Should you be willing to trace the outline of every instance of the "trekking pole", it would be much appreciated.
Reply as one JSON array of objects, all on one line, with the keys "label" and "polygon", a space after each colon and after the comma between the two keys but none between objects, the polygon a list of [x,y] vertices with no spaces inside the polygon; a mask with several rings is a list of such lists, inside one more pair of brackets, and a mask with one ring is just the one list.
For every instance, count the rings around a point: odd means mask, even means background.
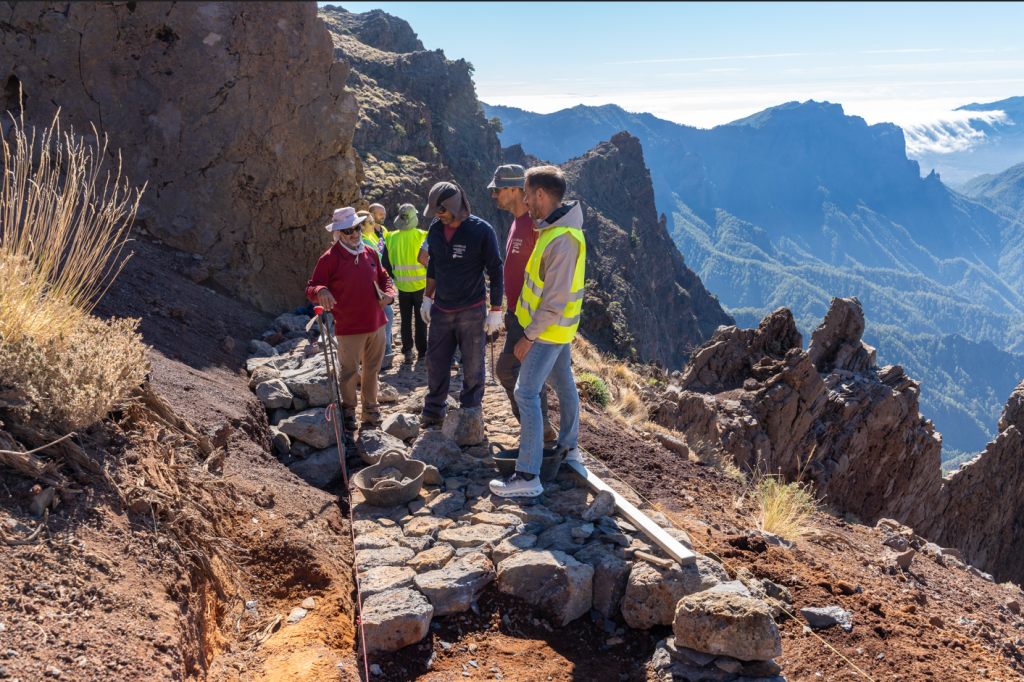
[{"label": "trekking pole", "polygon": [[348,479],[345,458],[344,429],[344,417],[340,401],[339,376],[337,364],[336,345],[333,334],[330,333],[324,308],[320,306],[314,306],[315,316],[307,325],[307,332],[316,322],[320,333],[317,343],[325,357],[325,364],[328,374],[328,385],[331,404],[326,408],[325,415],[328,421],[338,420],[342,421],[342,429],[335,429],[338,442],[339,456],[346,488],[348,487]]}]

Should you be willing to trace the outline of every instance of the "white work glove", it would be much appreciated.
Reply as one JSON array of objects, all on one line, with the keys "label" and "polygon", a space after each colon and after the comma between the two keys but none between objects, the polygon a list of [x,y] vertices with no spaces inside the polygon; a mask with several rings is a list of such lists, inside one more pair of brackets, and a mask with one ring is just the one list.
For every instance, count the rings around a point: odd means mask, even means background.
[{"label": "white work glove", "polygon": [[502,324],[502,312],[493,310],[488,312],[484,325],[486,334],[490,335],[498,331]]},{"label": "white work glove", "polygon": [[425,323],[429,324],[431,317],[432,299],[430,297],[424,296],[423,301],[421,305],[420,312],[421,317]]}]

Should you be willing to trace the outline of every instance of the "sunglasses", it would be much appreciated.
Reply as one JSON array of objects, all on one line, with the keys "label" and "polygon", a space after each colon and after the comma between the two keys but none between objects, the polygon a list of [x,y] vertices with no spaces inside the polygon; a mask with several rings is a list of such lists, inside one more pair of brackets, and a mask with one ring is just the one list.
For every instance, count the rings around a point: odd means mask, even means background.
[{"label": "sunglasses", "polygon": [[360,228],[357,226],[349,228],[336,230],[343,235],[350,236]]}]

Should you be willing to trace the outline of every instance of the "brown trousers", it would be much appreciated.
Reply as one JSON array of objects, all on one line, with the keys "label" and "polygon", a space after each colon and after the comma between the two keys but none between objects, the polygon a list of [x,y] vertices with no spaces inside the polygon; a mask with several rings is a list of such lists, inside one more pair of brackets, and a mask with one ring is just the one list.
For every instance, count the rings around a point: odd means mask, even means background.
[{"label": "brown trousers", "polygon": [[346,417],[354,417],[357,403],[357,377],[360,360],[362,363],[361,385],[362,407],[361,419],[379,415],[380,410],[378,402],[378,375],[384,355],[385,345],[385,332],[383,326],[376,331],[371,333],[337,336],[338,358],[340,369],[341,399],[343,412]]}]

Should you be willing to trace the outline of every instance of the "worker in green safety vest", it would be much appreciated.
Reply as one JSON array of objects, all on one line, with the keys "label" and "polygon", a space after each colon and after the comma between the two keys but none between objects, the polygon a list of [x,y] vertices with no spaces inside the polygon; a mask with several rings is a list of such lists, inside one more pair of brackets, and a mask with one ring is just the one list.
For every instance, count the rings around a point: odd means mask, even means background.
[{"label": "worker in green safety vest", "polygon": [[424,290],[426,285],[426,268],[417,258],[428,232],[418,229],[418,218],[415,207],[410,204],[403,204],[394,222],[395,230],[385,233],[385,258],[383,263],[399,292],[398,297],[401,331],[403,363],[412,363],[418,355],[423,358],[427,347],[427,326],[418,313],[423,301]]},{"label": "worker in green safety vest", "polygon": [[524,201],[538,231],[537,241],[526,267],[524,283],[516,309],[516,315],[525,332],[513,351],[522,364],[515,388],[515,397],[520,411],[522,428],[516,470],[511,476],[490,481],[490,489],[494,494],[505,497],[535,497],[545,492],[539,477],[543,455],[543,420],[539,394],[547,381],[558,397],[560,417],[558,439],[559,447],[567,449],[566,460],[582,461],[578,449],[579,423],[579,397],[571,367],[571,342],[579,326],[585,280],[586,244],[582,230],[583,214],[578,200],[562,204],[567,184],[561,170],[553,166],[540,166],[526,171]]}]

